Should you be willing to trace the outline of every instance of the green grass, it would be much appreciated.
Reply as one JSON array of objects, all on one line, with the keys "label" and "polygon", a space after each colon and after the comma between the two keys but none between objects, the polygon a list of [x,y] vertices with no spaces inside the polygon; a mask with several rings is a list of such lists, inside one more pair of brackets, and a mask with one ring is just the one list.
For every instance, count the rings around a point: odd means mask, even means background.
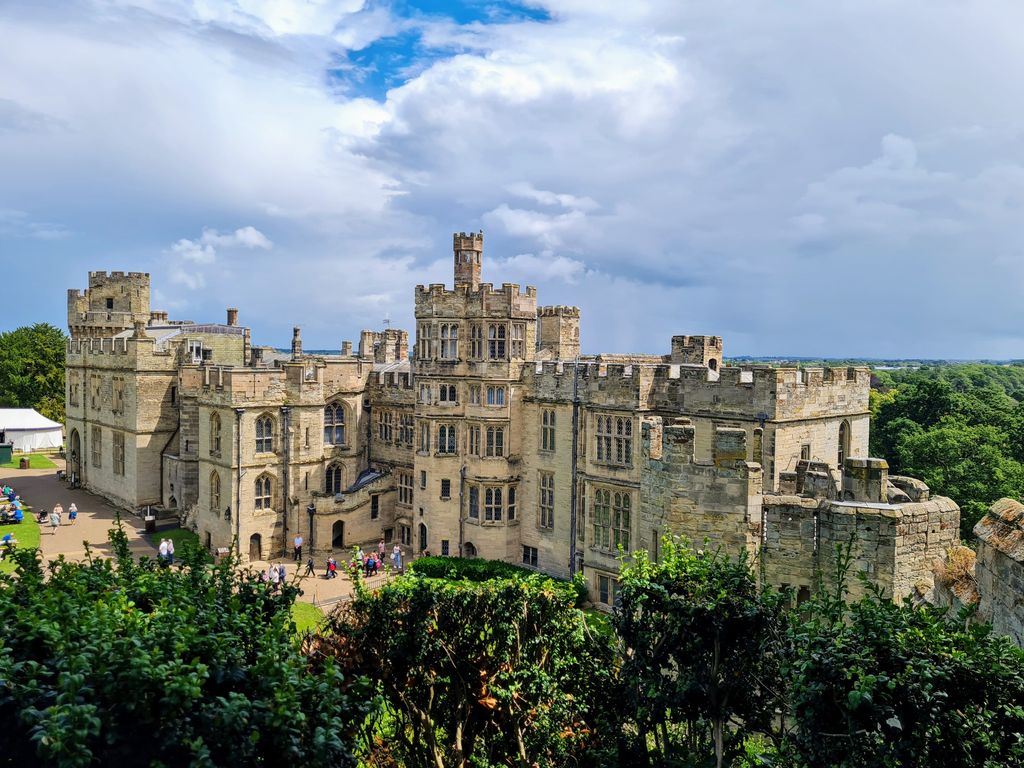
[{"label": "green grass", "polygon": [[292,607],[291,615],[296,625],[297,634],[302,634],[308,631],[315,630],[324,618],[324,614],[322,610],[313,604],[304,602],[295,602]]},{"label": "green grass", "polygon": [[[27,454],[29,460],[31,469],[49,469],[56,468],[57,465],[49,459],[45,454]],[[19,468],[20,459],[27,456],[23,454],[15,454],[11,462],[0,464],[0,468],[7,469],[15,469]]]},{"label": "green grass", "polygon": [[[40,528],[30,507],[23,507],[24,515],[22,522],[16,525],[11,524],[0,526],[0,537],[10,533],[17,539],[18,548],[38,548],[40,543]],[[9,573],[14,571],[14,561],[6,559],[0,562],[0,573]]]}]

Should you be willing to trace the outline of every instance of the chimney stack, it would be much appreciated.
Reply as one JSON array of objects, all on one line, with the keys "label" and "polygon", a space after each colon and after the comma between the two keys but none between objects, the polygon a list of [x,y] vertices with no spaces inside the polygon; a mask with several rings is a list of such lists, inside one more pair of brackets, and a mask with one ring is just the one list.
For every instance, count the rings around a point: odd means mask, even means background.
[{"label": "chimney stack", "polygon": [[238,325],[238,308],[227,308],[227,325],[233,327]]},{"label": "chimney stack", "polygon": [[352,341],[343,341],[341,349],[341,354],[346,357],[352,355]]},{"label": "chimney stack", "polygon": [[292,359],[295,360],[299,359],[302,355],[302,348],[301,331],[300,327],[293,327],[293,336],[291,350]]}]

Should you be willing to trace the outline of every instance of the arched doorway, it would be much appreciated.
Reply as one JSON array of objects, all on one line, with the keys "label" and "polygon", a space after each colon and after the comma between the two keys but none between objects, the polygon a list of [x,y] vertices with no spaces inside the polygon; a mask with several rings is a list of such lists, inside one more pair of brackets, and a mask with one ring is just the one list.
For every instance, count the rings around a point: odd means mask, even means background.
[{"label": "arched doorway", "polygon": [[422,552],[427,549],[427,526],[423,523],[419,523],[419,551]]},{"label": "arched doorway", "polygon": [[344,534],[344,521],[336,521],[332,527],[332,547],[335,549],[345,549]]},{"label": "arched doorway", "polygon": [[466,542],[463,549],[465,558],[473,558],[477,557],[477,550],[474,544],[470,542]]},{"label": "arched doorway", "polygon": [[850,447],[850,426],[848,421],[844,420],[840,425],[838,439],[838,453],[837,457],[839,470],[842,471],[845,460],[849,455]]},{"label": "arched doorway", "polygon": [[80,477],[81,457],[81,442],[80,435],[77,429],[73,429],[69,437],[68,468],[68,475],[72,483],[79,483],[81,479]]},{"label": "arched doorway", "polygon": [[262,558],[261,534],[254,534],[250,537],[249,548],[249,560],[254,561],[261,560]]}]

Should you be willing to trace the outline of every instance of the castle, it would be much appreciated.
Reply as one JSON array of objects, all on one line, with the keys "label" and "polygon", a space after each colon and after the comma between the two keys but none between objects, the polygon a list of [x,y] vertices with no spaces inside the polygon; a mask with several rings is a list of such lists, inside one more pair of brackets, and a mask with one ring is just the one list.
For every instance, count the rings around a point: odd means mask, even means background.
[{"label": "castle", "polygon": [[753,557],[764,580],[806,596],[819,574],[828,580],[835,544],[853,543],[854,566],[896,596],[932,588],[932,562],[957,540],[959,509],[914,479],[889,476],[885,461],[868,457],[868,368],[725,367],[721,337],[674,335],[665,355],[580,354],[580,308],[538,305],[536,288],[482,283],[483,233],[456,233],[453,239],[454,284],[415,287],[415,344],[404,330],[362,331],[357,348],[344,341],[338,354],[305,354],[297,327],[288,353],[254,345],[232,307],[223,324],[174,321],[150,308],[149,274],[91,272],[87,291],[69,290],[67,368],[68,470],[84,486],[126,508],[177,510],[211,550],[237,545],[243,558],[264,559],[288,553],[293,535],[301,534],[315,557],[347,557],[354,545],[398,542],[407,552],[501,559],[561,577],[582,573],[597,604],[614,601],[619,550],[646,549],[656,558],[662,535],[678,534]]}]

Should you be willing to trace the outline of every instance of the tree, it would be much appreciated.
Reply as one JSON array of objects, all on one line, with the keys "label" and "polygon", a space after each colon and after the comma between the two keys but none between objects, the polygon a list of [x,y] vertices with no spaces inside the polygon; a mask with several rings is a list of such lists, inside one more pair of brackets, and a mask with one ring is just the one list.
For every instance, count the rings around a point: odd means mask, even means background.
[{"label": "tree", "polygon": [[251,574],[239,574],[231,561],[212,569],[203,565],[202,554],[190,546],[179,569],[160,568],[151,560],[134,563],[122,530],[111,531],[117,560],[90,557],[83,563],[56,561],[45,571],[35,551],[18,552],[14,577],[0,577],[0,734],[2,764],[76,767],[109,764],[125,768],[157,766],[354,765],[350,740],[365,711],[359,683],[344,679],[331,661],[312,669],[295,642],[289,610],[298,590],[288,584],[276,594]]},{"label": "tree", "polygon": [[660,765],[673,760],[713,758],[717,768],[732,762],[748,734],[770,731],[774,708],[774,697],[779,690],[777,640],[782,628],[782,596],[760,590],[744,556],[732,561],[720,552],[694,552],[682,539],[664,539],[661,561],[653,563],[641,551],[634,562],[622,566],[613,623],[623,646],[622,676],[626,709],[634,722],[638,738],[633,748],[645,763],[650,762],[649,744],[653,739]]},{"label": "tree", "polygon": [[317,652],[335,657],[354,674],[365,675],[373,681],[385,708],[380,732],[367,734],[371,761],[383,764],[385,751],[402,766],[441,768],[445,766],[534,765],[555,766],[578,760],[585,749],[595,746],[600,729],[593,728],[593,717],[610,694],[611,656],[607,643],[589,632],[582,612],[574,607],[574,587],[542,578],[453,581],[412,576],[398,579],[374,593],[359,590],[355,600],[329,617],[330,633],[317,641]]},{"label": "tree", "polygon": [[36,324],[0,334],[0,407],[34,408],[48,418],[63,423],[65,394],[64,375],[66,337],[61,330],[47,324]]},{"label": "tree", "polygon": [[791,762],[798,767],[835,766],[845,768],[894,767],[965,768],[1021,765],[1024,760],[1024,653],[1005,638],[993,636],[989,627],[966,621],[967,613],[951,618],[944,610],[894,603],[876,590],[854,605],[844,605],[845,592],[841,587],[836,596],[817,595],[792,622],[788,643],[790,660],[786,667],[788,708],[795,726],[787,740]]}]

